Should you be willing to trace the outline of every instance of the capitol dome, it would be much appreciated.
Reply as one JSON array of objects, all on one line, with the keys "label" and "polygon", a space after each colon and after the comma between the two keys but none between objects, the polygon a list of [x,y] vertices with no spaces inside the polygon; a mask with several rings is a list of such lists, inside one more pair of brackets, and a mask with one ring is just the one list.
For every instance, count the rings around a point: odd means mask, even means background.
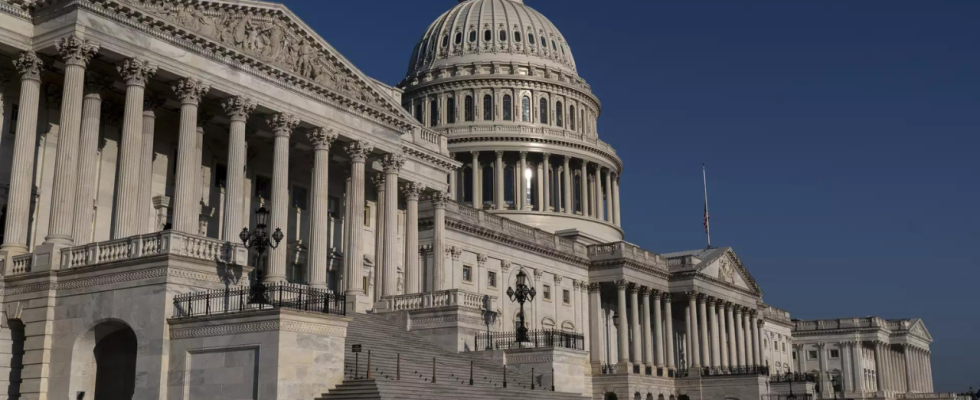
[{"label": "capitol dome", "polygon": [[566,73],[576,75],[576,67],[571,51],[565,39],[552,22],[535,10],[524,4],[523,0],[460,0],[459,4],[443,14],[431,24],[414,49],[408,71],[409,76],[428,70],[451,65],[475,62],[501,62],[534,63],[561,70]]}]

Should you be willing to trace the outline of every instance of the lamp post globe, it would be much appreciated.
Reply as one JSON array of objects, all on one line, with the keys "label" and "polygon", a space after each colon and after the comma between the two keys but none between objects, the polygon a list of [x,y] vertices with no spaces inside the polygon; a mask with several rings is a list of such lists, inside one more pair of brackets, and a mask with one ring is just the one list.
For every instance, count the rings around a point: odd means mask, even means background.
[{"label": "lamp post globe", "polygon": [[525,343],[530,342],[528,335],[528,331],[525,320],[524,307],[525,302],[532,300],[536,294],[536,289],[527,287],[527,276],[522,267],[517,274],[515,284],[516,288],[512,287],[508,287],[507,294],[511,301],[517,301],[520,305],[520,311],[519,315],[520,321],[517,331],[516,343]]}]

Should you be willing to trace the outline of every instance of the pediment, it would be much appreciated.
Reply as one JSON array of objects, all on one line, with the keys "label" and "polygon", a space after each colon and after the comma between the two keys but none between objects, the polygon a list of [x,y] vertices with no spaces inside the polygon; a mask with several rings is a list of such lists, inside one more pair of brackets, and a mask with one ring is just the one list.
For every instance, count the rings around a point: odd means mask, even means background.
[{"label": "pediment", "polygon": [[751,291],[761,295],[761,289],[751,275],[731,248],[728,247],[715,252],[707,259],[703,260],[698,269],[700,273],[742,289]]},{"label": "pediment", "polygon": [[917,336],[926,340],[930,342],[934,341],[931,335],[925,326],[924,322],[920,319],[916,319],[916,320],[913,324],[909,329],[909,333],[915,336]]},{"label": "pediment", "polygon": [[194,35],[209,40],[289,73],[363,105],[376,109],[407,126],[413,121],[408,113],[401,108],[400,100],[379,89],[373,81],[359,70],[287,8],[281,4],[247,0],[225,1],[184,0],[105,0],[136,9]]}]

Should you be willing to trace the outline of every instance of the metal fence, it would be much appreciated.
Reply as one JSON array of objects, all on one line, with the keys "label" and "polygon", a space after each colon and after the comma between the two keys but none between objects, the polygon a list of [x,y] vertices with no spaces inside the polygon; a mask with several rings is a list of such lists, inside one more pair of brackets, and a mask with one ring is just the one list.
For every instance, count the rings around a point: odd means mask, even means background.
[{"label": "metal fence", "polygon": [[264,289],[249,287],[191,293],[175,296],[173,318],[181,318],[243,312],[280,308],[339,315],[346,315],[346,300],[344,295],[336,294],[326,290],[317,289],[302,285],[284,283],[264,285]]},{"label": "metal fence", "polygon": [[750,375],[760,375],[764,376],[769,375],[769,366],[745,366],[743,367],[730,367],[726,368],[714,367],[706,367],[702,368],[702,376],[715,376]]},{"label": "metal fence", "polygon": [[802,393],[798,394],[764,394],[760,397],[764,400],[813,400],[814,398],[812,394],[807,394]]},{"label": "metal fence", "polygon": [[817,380],[815,375],[807,373],[788,373],[782,374],[774,375],[769,378],[769,383],[794,382],[816,382]]},{"label": "metal fence", "polygon": [[550,330],[536,330],[528,331],[529,342],[521,343],[517,342],[517,332],[486,332],[477,334],[475,340],[475,347],[479,350],[489,350],[550,347],[559,348],[565,348],[579,350],[584,350],[585,343],[583,334],[571,333],[552,329]]}]

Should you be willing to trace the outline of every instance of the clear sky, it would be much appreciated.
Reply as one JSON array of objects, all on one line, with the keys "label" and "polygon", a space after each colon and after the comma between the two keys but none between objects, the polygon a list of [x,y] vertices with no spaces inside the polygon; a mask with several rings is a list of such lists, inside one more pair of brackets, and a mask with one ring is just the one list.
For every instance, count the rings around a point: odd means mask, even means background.
[{"label": "clear sky", "polygon": [[[976,212],[980,199],[980,1],[708,0],[525,0],[552,20],[568,40],[580,72],[603,103],[599,136],[616,148],[626,167],[621,183],[623,218],[628,240],[658,253],[703,247],[701,162],[707,162],[714,245],[733,247],[762,287],[765,301],[804,319],[877,315],[887,318],[922,317],[933,336],[933,370],[937,391],[951,391],[980,386],[980,220]],[[284,0],[287,5],[366,74],[393,85],[405,75],[410,52],[428,25],[457,0],[376,0],[342,1]]]}]

